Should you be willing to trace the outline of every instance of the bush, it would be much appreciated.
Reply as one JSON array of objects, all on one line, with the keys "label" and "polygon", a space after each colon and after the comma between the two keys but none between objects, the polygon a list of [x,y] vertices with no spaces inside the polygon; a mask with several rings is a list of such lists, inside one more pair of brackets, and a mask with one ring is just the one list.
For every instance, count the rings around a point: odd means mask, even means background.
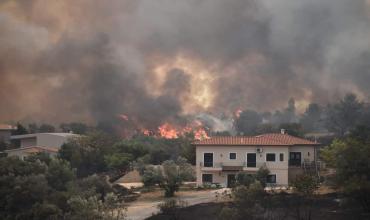
[{"label": "bush", "polygon": [[233,191],[233,195],[236,208],[239,215],[245,219],[253,219],[256,213],[260,213],[261,205],[262,207],[264,197],[266,194],[263,187],[260,182],[255,182],[248,187],[244,186],[240,186],[236,187]]},{"label": "bush", "polygon": [[237,174],[236,179],[238,185],[241,185],[248,186],[256,181],[256,176],[249,173],[243,172],[241,172]]},{"label": "bush", "polygon": [[179,210],[187,206],[187,204],[185,201],[177,199],[170,198],[159,204],[158,207],[159,209],[161,214],[165,215],[170,216],[174,219],[177,219],[179,215]]},{"label": "bush", "polygon": [[231,208],[226,206],[222,208],[218,216],[218,219],[221,220],[237,220],[239,217],[236,209],[235,208]]},{"label": "bush", "polygon": [[149,187],[154,186],[162,181],[163,177],[161,171],[159,167],[149,166],[145,169],[144,173],[142,177],[142,179],[144,186]]},{"label": "bush", "polygon": [[269,169],[265,166],[261,166],[263,167],[260,167],[256,174],[256,178],[261,184],[263,188],[266,187],[267,181],[267,177],[270,173]]}]

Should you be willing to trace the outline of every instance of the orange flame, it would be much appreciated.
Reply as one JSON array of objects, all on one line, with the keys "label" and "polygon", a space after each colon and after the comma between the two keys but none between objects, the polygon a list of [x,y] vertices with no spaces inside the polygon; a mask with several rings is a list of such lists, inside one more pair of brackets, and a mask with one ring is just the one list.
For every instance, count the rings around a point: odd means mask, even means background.
[{"label": "orange flame", "polygon": [[[152,130],[147,129],[140,126],[136,128],[136,131],[141,133],[146,136],[153,136],[162,137],[168,139],[172,139],[180,137],[178,136],[183,136],[189,133],[193,132],[194,134],[194,138],[198,140],[203,139],[205,139],[210,138],[209,137],[206,131],[202,122],[198,120],[194,120],[186,126],[185,127],[181,127],[177,125],[173,125],[167,122],[158,127],[158,131],[156,132]],[[127,115],[123,114],[120,114],[116,116],[125,121],[131,121],[133,124],[134,122],[133,127],[135,123],[136,124],[134,119],[130,119]],[[127,131],[127,130],[121,132],[126,134],[122,135],[124,136],[128,136]]]},{"label": "orange flame", "polygon": [[203,128],[203,124],[199,121],[194,121],[191,126],[189,125],[181,129],[176,129],[176,127],[168,123],[165,123],[158,128],[159,134],[159,136],[163,137],[168,139],[177,138],[188,133],[193,132],[194,134],[194,138],[198,140],[210,138],[207,133],[205,129]]},{"label": "orange flame", "polygon": [[164,124],[159,127],[158,126],[159,135],[162,137],[169,139],[178,138],[178,131],[172,126],[168,123],[164,123]]},{"label": "orange flame", "polygon": [[210,138],[207,133],[203,128],[200,128],[194,131],[194,138],[197,140],[208,139]]}]

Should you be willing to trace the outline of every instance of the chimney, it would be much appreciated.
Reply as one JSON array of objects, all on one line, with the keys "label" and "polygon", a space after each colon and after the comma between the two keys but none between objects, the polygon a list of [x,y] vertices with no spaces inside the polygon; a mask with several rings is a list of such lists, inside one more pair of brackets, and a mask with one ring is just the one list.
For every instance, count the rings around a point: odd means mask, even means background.
[{"label": "chimney", "polygon": [[285,129],[281,129],[281,134],[286,134],[286,133]]}]

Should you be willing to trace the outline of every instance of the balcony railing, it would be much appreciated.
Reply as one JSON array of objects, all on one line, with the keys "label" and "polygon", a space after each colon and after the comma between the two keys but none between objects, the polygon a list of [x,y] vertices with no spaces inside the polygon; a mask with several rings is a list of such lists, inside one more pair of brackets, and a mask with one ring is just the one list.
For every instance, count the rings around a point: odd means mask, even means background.
[{"label": "balcony railing", "polygon": [[316,169],[321,169],[325,167],[325,164],[321,161],[305,161],[307,160],[301,161],[293,160],[289,160],[289,167],[293,167],[306,168],[310,168],[314,167]]},{"label": "balcony railing", "polygon": [[302,164],[303,163],[299,160],[289,160],[289,166],[293,166],[300,167]]},{"label": "balcony railing", "polygon": [[228,161],[226,162],[218,162],[214,163],[206,162],[200,162],[200,167],[209,168],[215,168],[232,167],[241,167],[245,169],[252,168],[258,168],[266,165],[266,163],[264,162],[238,162]]}]

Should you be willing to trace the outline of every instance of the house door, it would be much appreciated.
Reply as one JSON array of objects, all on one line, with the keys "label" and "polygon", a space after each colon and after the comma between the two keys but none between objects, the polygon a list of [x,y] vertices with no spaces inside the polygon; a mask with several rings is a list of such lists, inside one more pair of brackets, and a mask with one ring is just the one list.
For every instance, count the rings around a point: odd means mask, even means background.
[{"label": "house door", "polygon": [[236,180],[236,175],[234,174],[228,174],[227,177],[227,187],[230,188],[235,186]]},{"label": "house door", "polygon": [[290,166],[301,166],[301,152],[290,152],[289,163]]},{"label": "house door", "polygon": [[247,167],[256,167],[256,153],[247,153]]}]

